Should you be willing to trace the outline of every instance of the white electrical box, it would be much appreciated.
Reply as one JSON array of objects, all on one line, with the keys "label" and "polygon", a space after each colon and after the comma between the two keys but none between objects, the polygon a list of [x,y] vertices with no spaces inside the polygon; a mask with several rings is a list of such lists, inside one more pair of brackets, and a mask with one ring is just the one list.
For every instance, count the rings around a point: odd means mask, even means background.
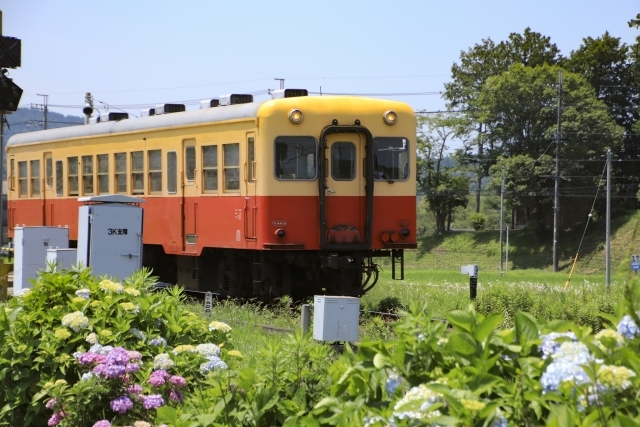
[{"label": "white electrical box", "polygon": [[69,232],[68,228],[56,227],[34,226],[26,226],[24,227],[15,227],[14,232],[14,283],[13,281],[14,294],[22,289],[31,288],[32,285],[29,279],[35,279],[37,271],[46,269],[47,249],[54,247],[67,248],[69,245]]},{"label": "white electrical box", "polygon": [[358,333],[360,302],[359,298],[339,296],[314,296],[314,328],[313,333],[316,340],[335,342],[336,341],[345,341],[354,342],[358,340]]},{"label": "white electrical box", "polygon": [[107,195],[81,198],[77,200],[93,203],[79,207],[78,229],[77,262],[92,268],[93,275],[100,276],[104,275],[121,280],[128,277],[142,267],[142,248],[143,209],[137,203],[144,203],[143,199],[127,196]]},{"label": "white electrical box", "polygon": [[73,265],[77,263],[77,249],[59,248],[49,248],[46,255],[47,263],[55,265],[56,270],[59,269],[71,269]]},{"label": "white electrical box", "polygon": [[478,277],[478,266],[473,264],[471,265],[461,266],[461,274],[467,274],[471,277],[476,278]]}]

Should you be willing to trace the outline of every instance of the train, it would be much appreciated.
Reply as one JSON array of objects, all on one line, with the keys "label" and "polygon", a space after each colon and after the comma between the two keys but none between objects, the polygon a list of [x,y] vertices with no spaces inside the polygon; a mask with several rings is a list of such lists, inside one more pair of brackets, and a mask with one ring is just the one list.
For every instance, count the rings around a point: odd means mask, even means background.
[{"label": "train", "polygon": [[416,121],[413,109],[403,102],[352,96],[310,96],[305,89],[273,90],[271,99],[256,103],[250,94],[231,94],[201,101],[200,109],[187,110],[184,104],[162,104],[142,111],[141,117],[131,118],[126,113],[110,112],[91,118],[87,124],[13,135],[7,143],[8,196],[7,217],[9,238],[16,226],[69,226],[70,246],[76,246],[79,198],[117,193],[144,199],[143,262],[162,282],[178,284],[189,290],[212,292],[231,297],[267,299],[288,295],[300,298],[316,294],[361,296],[374,286],[379,277],[378,257],[391,257],[393,279],[404,279],[404,250],[416,248]]}]

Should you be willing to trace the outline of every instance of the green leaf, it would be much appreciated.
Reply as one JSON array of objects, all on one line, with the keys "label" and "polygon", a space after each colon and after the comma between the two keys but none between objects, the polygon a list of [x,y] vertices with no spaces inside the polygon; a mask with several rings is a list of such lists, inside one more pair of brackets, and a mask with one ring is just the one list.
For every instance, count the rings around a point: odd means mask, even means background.
[{"label": "green leaf", "polygon": [[380,353],[378,353],[374,356],[373,361],[373,363],[376,368],[381,369],[383,368],[391,365],[391,362],[388,357],[387,357]]},{"label": "green leaf", "polygon": [[446,346],[447,349],[455,353],[467,356],[470,355],[475,354],[477,350],[477,343],[470,334],[464,333],[454,333],[450,336]]},{"label": "green leaf", "polygon": [[171,424],[176,425],[179,421],[176,409],[171,407],[166,406],[162,406],[157,409],[156,416],[156,423],[159,424],[165,423],[166,424]]},{"label": "green leaf", "polygon": [[487,315],[485,319],[477,326],[475,333],[475,337],[479,342],[483,342],[489,335],[492,332],[503,322],[503,315],[500,313],[492,313]]},{"label": "green leaf", "polygon": [[446,317],[449,322],[456,327],[462,329],[467,332],[472,333],[475,326],[476,320],[472,314],[468,312],[459,310],[455,310],[448,313]]},{"label": "green leaf", "polygon": [[474,394],[479,395],[483,393],[489,389],[494,385],[503,380],[496,376],[488,374],[481,373],[474,376],[471,379],[467,384],[470,390],[472,390]]},{"label": "green leaf", "polygon": [[527,313],[521,312],[517,312],[515,316],[515,322],[516,338],[519,344],[523,345],[528,342],[533,341],[539,338],[538,329],[535,319]]}]

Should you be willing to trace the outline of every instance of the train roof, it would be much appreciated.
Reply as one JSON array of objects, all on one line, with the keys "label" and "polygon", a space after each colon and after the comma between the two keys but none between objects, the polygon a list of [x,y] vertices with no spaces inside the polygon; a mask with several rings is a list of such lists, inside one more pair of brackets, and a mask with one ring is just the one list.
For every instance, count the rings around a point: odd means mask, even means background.
[{"label": "train roof", "polygon": [[387,105],[392,104],[395,108],[405,104],[395,101],[366,98],[329,96],[325,97],[300,97],[232,105],[208,108],[129,119],[66,127],[18,134],[11,137],[7,143],[7,147],[68,139],[95,137],[110,134],[126,133],[157,129],[242,119],[256,118],[261,107],[266,104],[274,108],[279,103],[287,104],[295,100],[304,104],[308,103],[317,105],[318,102],[327,102],[340,100],[347,104],[351,104],[355,101],[359,103],[374,104],[380,106],[381,102]]}]

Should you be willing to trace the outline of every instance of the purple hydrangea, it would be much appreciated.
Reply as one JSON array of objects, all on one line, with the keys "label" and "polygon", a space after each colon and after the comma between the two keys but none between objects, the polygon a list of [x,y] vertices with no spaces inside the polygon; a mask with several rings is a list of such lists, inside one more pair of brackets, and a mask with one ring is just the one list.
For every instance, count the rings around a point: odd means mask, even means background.
[{"label": "purple hydrangea", "polygon": [[157,394],[156,395],[142,396],[141,397],[143,403],[143,407],[146,409],[156,409],[164,404],[164,401],[161,395]]},{"label": "purple hydrangea", "polygon": [[141,353],[137,351],[127,351],[127,354],[129,361],[136,361],[141,359],[142,357]]},{"label": "purple hydrangea", "polygon": [[55,426],[59,424],[66,416],[66,414],[62,411],[53,414],[48,421],[48,426]]},{"label": "purple hydrangea", "polygon": [[169,399],[171,400],[179,403],[182,402],[183,398],[183,396],[181,392],[173,389],[171,389],[169,395]]},{"label": "purple hydrangea", "polygon": [[57,403],[57,399],[55,398],[51,398],[53,399],[48,400],[45,405],[46,408],[52,410],[56,404]]},{"label": "purple hydrangea", "polygon": [[97,359],[99,355],[96,353],[89,351],[90,352],[80,353],[77,358],[78,359],[78,363],[82,365],[86,365],[94,363]]},{"label": "purple hydrangea", "polygon": [[117,347],[110,351],[107,357],[106,363],[111,365],[115,364],[122,365],[126,365],[129,361],[128,351],[121,347]]},{"label": "purple hydrangea", "polygon": [[129,363],[125,366],[125,370],[127,373],[136,372],[140,370],[140,366],[138,364],[134,363]]},{"label": "purple hydrangea", "polygon": [[173,385],[174,385],[180,388],[184,388],[186,385],[186,381],[184,377],[176,375],[174,375],[169,378],[169,382]]},{"label": "purple hydrangea", "polygon": [[127,387],[126,392],[127,390],[127,393],[138,395],[141,393],[142,393],[142,386],[137,384],[135,384]]},{"label": "purple hydrangea", "polygon": [[97,421],[92,427],[112,427],[110,422],[107,420],[99,420],[101,421]]},{"label": "purple hydrangea", "polygon": [[110,405],[112,410],[121,414],[125,414],[129,410],[133,408],[133,402],[126,396],[121,396],[111,401]]},{"label": "purple hydrangea", "polygon": [[148,382],[148,383],[154,387],[158,387],[163,385],[165,384],[165,380],[163,377],[159,376],[155,376],[152,374],[149,379]]}]

